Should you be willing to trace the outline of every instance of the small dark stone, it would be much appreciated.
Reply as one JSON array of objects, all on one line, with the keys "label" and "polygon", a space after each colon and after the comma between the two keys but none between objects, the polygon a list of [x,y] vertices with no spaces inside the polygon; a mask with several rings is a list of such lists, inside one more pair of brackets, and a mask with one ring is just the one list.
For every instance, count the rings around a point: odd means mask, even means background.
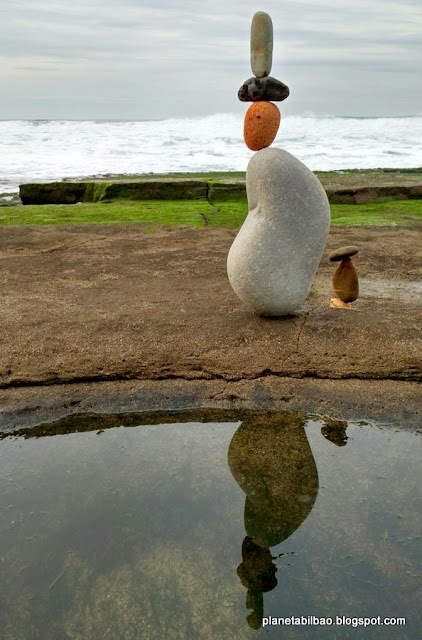
[{"label": "small dark stone", "polygon": [[333,262],[339,262],[345,260],[358,253],[358,248],[355,246],[345,246],[347,247],[342,247],[330,253],[329,260]]},{"label": "small dark stone", "polygon": [[270,101],[284,101],[289,95],[289,88],[282,82],[270,76],[266,76],[261,78],[253,77],[247,80],[238,91],[238,97],[240,101],[245,102]]}]

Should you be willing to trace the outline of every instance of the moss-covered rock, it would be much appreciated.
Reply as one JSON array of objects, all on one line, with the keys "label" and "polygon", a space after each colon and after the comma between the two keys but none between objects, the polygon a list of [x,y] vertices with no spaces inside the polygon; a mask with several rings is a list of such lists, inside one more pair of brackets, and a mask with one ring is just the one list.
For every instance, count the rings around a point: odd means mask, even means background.
[{"label": "moss-covered rock", "polygon": [[72,182],[36,183],[24,184],[20,186],[20,195],[23,204],[74,204],[78,202],[96,202],[106,200],[184,200],[205,199],[207,195],[207,182],[200,180],[181,180],[177,181],[155,180],[131,181],[102,182],[96,181]]},{"label": "moss-covered rock", "polygon": [[87,182],[55,182],[51,183],[30,183],[20,185],[20,197],[24,205],[33,204],[74,204],[83,200],[87,185]]},{"label": "moss-covered rock", "polygon": [[235,182],[220,182],[210,183],[208,186],[208,200],[212,203],[219,201],[219,202],[230,200],[234,198],[246,198],[246,186],[244,181],[237,181]]},{"label": "moss-covered rock", "polygon": [[325,188],[330,204],[362,204],[372,202],[380,202],[388,200],[400,200],[422,198],[422,185],[406,186],[400,185],[396,186],[364,187],[351,189],[345,189]]},{"label": "moss-covered rock", "polygon": [[[150,179],[102,181],[94,180],[74,182],[67,181],[48,183],[29,183],[20,186],[20,197],[24,205],[53,204],[74,204],[78,202],[94,202],[120,200],[162,200],[167,201],[208,199],[210,203],[226,202],[247,197],[244,179],[223,180],[189,179]],[[343,183],[334,184],[319,176],[331,204],[361,204],[369,202],[380,202],[390,199],[402,200],[422,198],[422,183],[389,185],[351,185],[345,189],[346,181],[343,177]]]},{"label": "moss-covered rock", "polygon": [[99,202],[105,199],[107,199],[106,194],[108,188],[113,186],[113,184],[108,182],[90,182],[86,183],[86,187],[83,199],[83,202]]},{"label": "moss-covered rock", "polygon": [[183,181],[176,181],[154,180],[155,181],[121,182],[116,182],[112,184],[108,184],[105,190],[103,199],[116,200],[114,199],[129,200],[178,200],[205,199],[207,194],[207,183],[199,180]]}]

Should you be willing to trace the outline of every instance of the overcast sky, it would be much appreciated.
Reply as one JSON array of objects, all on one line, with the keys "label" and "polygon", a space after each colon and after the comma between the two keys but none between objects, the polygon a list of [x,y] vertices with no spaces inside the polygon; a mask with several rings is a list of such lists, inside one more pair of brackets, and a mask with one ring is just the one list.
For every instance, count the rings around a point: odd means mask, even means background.
[{"label": "overcast sky", "polygon": [[186,0],[55,0],[7,0],[0,7],[0,119],[155,119],[201,115],[223,112],[245,112],[245,105],[238,101],[237,92],[242,83],[252,75],[249,62],[250,26],[253,13],[266,10],[272,17],[274,28],[274,47],[272,75],[290,86],[291,96],[279,106],[283,114],[386,116],[422,114],[422,0],[268,0],[259,4],[248,0],[216,0],[210,2]]}]

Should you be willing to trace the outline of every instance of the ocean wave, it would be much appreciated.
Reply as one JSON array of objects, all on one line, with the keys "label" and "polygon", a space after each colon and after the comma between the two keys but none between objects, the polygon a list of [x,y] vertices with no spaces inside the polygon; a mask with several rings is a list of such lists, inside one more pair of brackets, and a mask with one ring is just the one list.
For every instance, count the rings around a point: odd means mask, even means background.
[{"label": "ocean wave", "polygon": [[[59,180],[93,175],[217,171],[244,171],[253,153],[245,145],[243,139],[243,115],[236,113],[219,113],[206,116],[150,121],[109,121],[17,120],[0,122],[0,192],[15,193],[22,182]],[[316,118],[311,112],[300,115],[282,117],[279,132],[273,144],[290,152],[306,163],[312,170],[335,170],[351,168],[409,168],[421,165],[420,150],[422,146],[422,116],[366,118],[341,116]]]}]

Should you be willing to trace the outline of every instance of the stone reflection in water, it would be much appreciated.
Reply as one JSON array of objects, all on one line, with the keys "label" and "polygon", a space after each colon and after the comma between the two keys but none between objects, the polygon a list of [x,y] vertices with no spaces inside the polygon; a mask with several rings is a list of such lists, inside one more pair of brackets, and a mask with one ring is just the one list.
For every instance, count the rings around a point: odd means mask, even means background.
[{"label": "stone reflection in water", "polygon": [[[242,562],[237,571],[240,580],[247,589],[246,607],[252,611],[247,617],[248,625],[255,630],[261,628],[264,612],[263,594],[275,588],[277,584],[275,558],[271,555],[270,548],[288,539],[305,520],[311,511],[318,493],[318,474],[314,458],[305,431],[306,418],[298,414],[268,414],[245,419],[232,438],[228,453],[229,466],[235,479],[246,495],[244,517],[246,536],[242,544]],[[333,425],[333,434],[337,437],[329,437],[335,444],[346,445],[345,423]]]},{"label": "stone reflection in water", "polygon": [[338,446],[345,446],[347,442],[348,438],[346,432],[347,426],[347,422],[343,421],[338,421],[327,418],[324,420],[324,424],[321,430],[322,435],[328,440],[332,442]]},{"label": "stone reflection in water", "polygon": [[242,563],[237,570],[238,575],[243,585],[247,590],[246,607],[253,611],[247,617],[248,625],[254,629],[259,629],[262,624],[262,620],[264,616],[264,604],[263,593],[270,591],[279,583],[275,575],[277,568],[273,563],[273,559],[269,548],[262,548],[254,542],[251,537],[246,536],[242,545]]}]

